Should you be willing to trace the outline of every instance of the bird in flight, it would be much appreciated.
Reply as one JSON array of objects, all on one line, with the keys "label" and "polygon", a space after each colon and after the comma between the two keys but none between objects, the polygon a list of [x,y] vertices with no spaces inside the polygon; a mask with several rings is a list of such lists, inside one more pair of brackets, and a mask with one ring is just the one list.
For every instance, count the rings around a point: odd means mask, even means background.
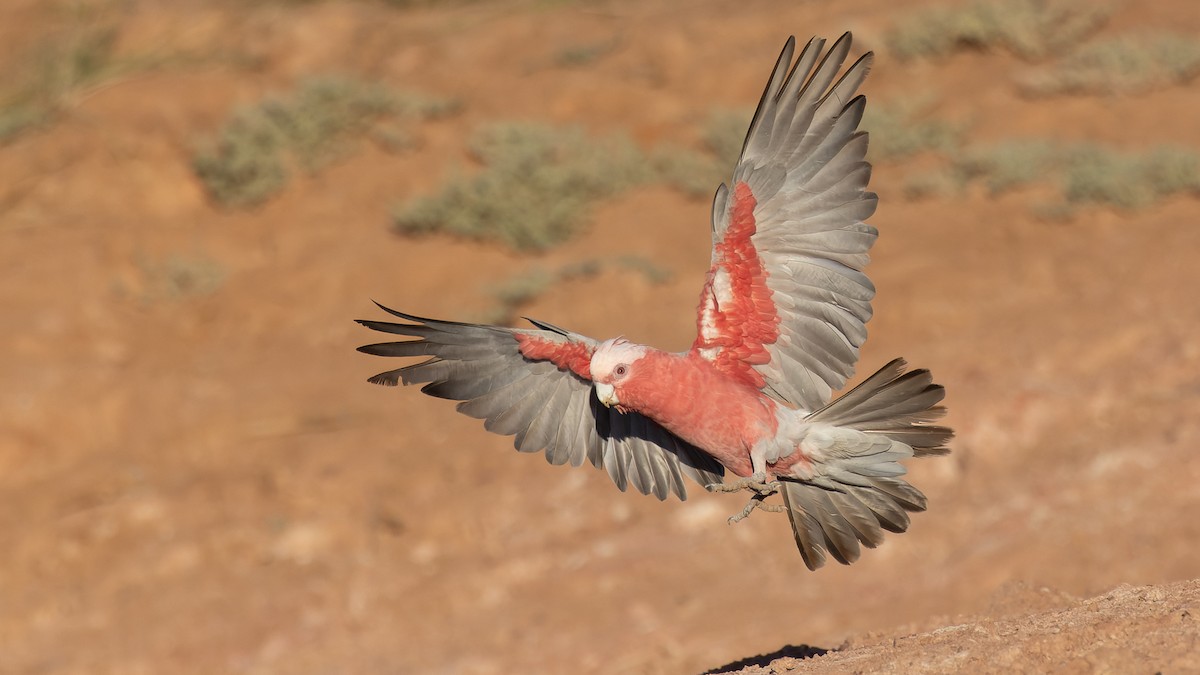
[{"label": "bird in flight", "polygon": [[[711,218],[712,258],[698,306],[697,337],[689,351],[674,354],[619,338],[600,341],[539,320],[523,329],[421,318],[378,305],[403,322],[358,321],[369,329],[416,339],[365,345],[358,350],[376,356],[429,358],[370,378],[376,385],[423,384],[422,393],[458,401],[457,411],[482,420],[487,431],[512,436],[521,452],[543,452],[551,464],[591,465],[605,470],[619,489],[686,500],[686,479],[717,492],[749,491],[750,500],[733,522],[758,509],[787,512],[799,552],[810,570],[823,566],[827,553],[844,565],[859,559],[862,545],[873,549],[883,541],[883,531],[905,532],[910,513],[926,509],[926,497],[903,479],[903,459],[946,454],[952,430],[932,423],[942,416],[944,391],[925,370],[911,370],[898,358],[837,399],[830,398],[852,375],[872,312],[873,284],[863,272],[878,231],[864,222],[876,210],[877,196],[868,190],[867,133],[858,130],[866,102],[857,92],[874,58],[867,52],[839,75],[851,49],[851,35],[847,32],[826,51],[824,39],[812,38],[795,58],[795,38],[787,40],[756,110],[730,181],[716,189]],[[778,492],[784,504],[765,503]],[[724,482],[726,470],[738,478]]]}]

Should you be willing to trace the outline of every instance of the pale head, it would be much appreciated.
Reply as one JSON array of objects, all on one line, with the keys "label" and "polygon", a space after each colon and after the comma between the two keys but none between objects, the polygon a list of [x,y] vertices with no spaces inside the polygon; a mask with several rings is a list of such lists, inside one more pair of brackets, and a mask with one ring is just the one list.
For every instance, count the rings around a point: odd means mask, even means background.
[{"label": "pale head", "polygon": [[632,374],[636,362],[647,354],[648,348],[619,337],[602,342],[593,353],[590,364],[591,377],[595,384],[598,398],[606,406],[620,406],[621,402],[619,397],[621,384]]},{"label": "pale head", "polygon": [[647,347],[633,343],[622,337],[618,337],[606,341],[600,344],[593,353],[590,363],[592,381],[607,383],[613,383],[628,375],[631,366],[647,353]]}]

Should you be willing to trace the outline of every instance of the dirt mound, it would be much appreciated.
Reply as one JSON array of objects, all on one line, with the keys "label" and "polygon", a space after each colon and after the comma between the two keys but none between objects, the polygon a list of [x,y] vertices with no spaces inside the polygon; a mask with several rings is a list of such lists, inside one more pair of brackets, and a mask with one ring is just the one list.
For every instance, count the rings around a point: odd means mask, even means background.
[{"label": "dirt mound", "polygon": [[1098,672],[1192,672],[1200,670],[1200,624],[1196,623],[1200,606],[1200,579],[1172,584],[1137,587],[1123,585],[1103,595],[1084,600],[1070,600],[1048,589],[1012,588],[1003,596],[1010,609],[1052,603],[1062,607],[1045,611],[1009,613],[997,606],[999,614],[956,619],[953,623],[929,631],[902,636],[868,635],[852,638],[832,651],[811,647],[786,647],[775,654],[764,655],[707,672],[749,675],[780,675],[788,673],[839,673],[856,672],[889,673],[1018,672],[1087,673]]}]

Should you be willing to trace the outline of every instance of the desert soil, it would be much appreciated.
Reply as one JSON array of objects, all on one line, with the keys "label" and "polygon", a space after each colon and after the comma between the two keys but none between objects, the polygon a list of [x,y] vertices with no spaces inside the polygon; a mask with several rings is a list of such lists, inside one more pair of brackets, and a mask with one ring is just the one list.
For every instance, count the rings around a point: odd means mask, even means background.
[{"label": "desert soil", "polygon": [[[1024,136],[1096,140],[1131,149],[1161,143],[1200,148],[1200,86],[1175,87],[1128,97],[1020,98],[1013,80],[1027,65],[1002,52],[902,63],[887,55],[885,31],[922,2],[869,0],[822,3],[739,2],[467,3],[404,10],[381,2],[134,2],[96,4],[98,16],[117,25],[117,55],[184,54],[77,93],[55,121],[0,148],[0,383],[0,673],[430,673],[963,672],[1197,672],[1200,559],[1200,268],[1200,200],[1180,196],[1131,213],[1091,205],[1066,222],[1038,221],[1029,206],[1054,192],[1044,185],[993,199],[980,187],[932,199],[906,200],[902,186],[914,163],[877,165],[879,240],[869,272],[880,290],[859,375],[902,355],[947,386],[954,454],[914,465],[910,477],[929,496],[930,510],[853,566],[806,571],[780,515],[763,513],[727,526],[742,500],[695,491],[684,504],[616,492],[604,472],[548,466],[435,399],[364,382],[386,365],[353,349],[375,339],[351,319],[379,317],[369,298],[422,315],[469,319],[490,309],[493,286],[531,268],[638,253],[672,274],[664,284],[615,268],[550,288],[521,312],[601,338],[619,334],[676,350],[691,344],[697,295],[708,260],[708,203],[659,185],[629,191],[593,209],[585,234],[541,256],[440,236],[401,238],[387,230],[390,209],[466,170],[465,138],[487,121],[521,119],[627,133],[647,146],[667,141],[695,147],[710,109],[752,106],[785,35],[856,33],[856,47],[880,52],[866,91],[872,102],[918,96],[979,141]],[[369,145],[253,210],[216,207],[190,169],[191,149],[235,108],[321,72],[350,72],[461,101],[461,113],[420,125],[418,148],[394,154]],[[37,0],[6,0],[0,10],[0,66],[14,70],[31,48],[80,15]],[[1200,14],[1189,0],[1125,4],[1104,31],[1167,30],[1200,36]],[[171,284],[169,262],[179,259],[208,261],[220,280],[202,293]],[[596,59],[571,67],[555,56],[578,46],[599,45]]]}]

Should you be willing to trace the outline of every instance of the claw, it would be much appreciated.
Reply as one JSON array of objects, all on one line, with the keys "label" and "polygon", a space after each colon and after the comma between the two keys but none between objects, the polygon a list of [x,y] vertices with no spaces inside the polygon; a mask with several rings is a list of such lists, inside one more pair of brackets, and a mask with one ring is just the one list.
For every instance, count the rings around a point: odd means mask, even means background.
[{"label": "claw", "polygon": [[732,525],[746,518],[755,510],[762,510],[770,512],[782,512],[786,511],[786,506],[781,504],[767,504],[763,501],[770,495],[768,494],[759,493],[752,496],[745,507],[742,511],[729,517],[728,523]]},{"label": "claw", "polygon": [[763,497],[769,496],[778,492],[780,485],[778,481],[766,481],[766,475],[762,472],[757,472],[750,476],[726,483],[708,484],[707,489],[711,492],[731,493],[743,490],[750,490]]}]

